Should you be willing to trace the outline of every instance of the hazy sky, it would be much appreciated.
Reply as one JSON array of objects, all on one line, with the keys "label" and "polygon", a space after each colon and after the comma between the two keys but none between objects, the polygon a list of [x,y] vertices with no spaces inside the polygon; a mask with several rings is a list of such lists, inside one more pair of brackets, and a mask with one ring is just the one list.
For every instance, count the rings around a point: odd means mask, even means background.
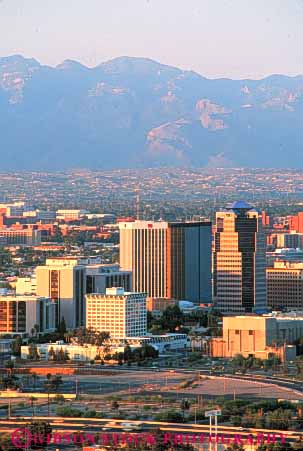
[{"label": "hazy sky", "polygon": [[192,69],[208,77],[258,78],[273,73],[280,73],[294,75],[303,73],[303,0],[0,0],[0,57],[16,53],[35,58],[46,64],[55,65],[68,58],[80,61],[91,67],[109,59],[123,55],[147,57],[186,69]]}]

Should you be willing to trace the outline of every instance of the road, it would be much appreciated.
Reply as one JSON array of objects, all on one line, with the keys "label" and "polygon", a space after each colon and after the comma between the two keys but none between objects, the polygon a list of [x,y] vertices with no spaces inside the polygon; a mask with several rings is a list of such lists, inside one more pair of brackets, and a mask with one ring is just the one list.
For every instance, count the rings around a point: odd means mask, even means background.
[{"label": "road", "polygon": [[[115,422],[115,425],[110,427],[107,432],[125,431],[125,426],[122,424],[130,420],[103,419],[81,418],[49,417],[39,417],[40,420],[44,420],[50,422],[54,432],[84,433],[102,433],[104,426],[108,423]],[[172,423],[168,422],[144,421],[144,423],[137,421],[131,421],[132,424],[142,424],[141,432],[159,429],[166,432],[178,434],[201,434],[208,435],[209,431],[209,425]],[[259,435],[276,434],[278,440],[282,436],[291,441],[299,440],[303,434],[296,431],[290,431],[248,428],[243,429],[236,427],[218,425],[218,434],[227,437],[232,437],[236,435],[246,438],[251,435],[255,438]],[[23,427],[31,421],[33,417],[27,417],[22,419],[16,418],[1,421],[0,431],[10,433],[19,428]]]}]

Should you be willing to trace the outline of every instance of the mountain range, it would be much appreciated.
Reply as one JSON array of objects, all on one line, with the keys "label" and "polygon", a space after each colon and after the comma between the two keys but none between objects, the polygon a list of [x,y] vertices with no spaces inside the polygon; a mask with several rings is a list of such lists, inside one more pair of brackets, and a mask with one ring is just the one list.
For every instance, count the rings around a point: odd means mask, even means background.
[{"label": "mountain range", "polygon": [[69,59],[55,67],[46,66],[33,59],[27,59],[19,55],[0,58],[0,170],[59,170],[74,167],[104,169],[134,167],[185,166],[240,167],[303,167],[303,76],[292,77],[275,75],[259,80],[208,79],[192,71],[185,71],[143,58],[120,57],[90,68]]}]

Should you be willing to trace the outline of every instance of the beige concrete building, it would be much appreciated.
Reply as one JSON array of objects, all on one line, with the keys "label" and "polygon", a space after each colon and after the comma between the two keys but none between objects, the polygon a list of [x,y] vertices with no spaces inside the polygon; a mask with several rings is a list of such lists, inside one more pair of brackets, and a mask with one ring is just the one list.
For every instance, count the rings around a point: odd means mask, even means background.
[{"label": "beige concrete building", "polygon": [[61,209],[56,211],[56,215],[57,219],[63,219],[61,220],[71,221],[78,220],[82,217],[87,213],[89,213],[85,210],[75,209]]},{"label": "beige concrete building", "polygon": [[273,268],[267,268],[266,272],[267,280],[267,298],[268,306],[275,310],[279,310],[283,309],[290,310],[303,310],[303,262],[298,263],[283,261],[276,261]]},{"label": "beige concrete building", "polygon": [[68,328],[73,328],[84,325],[85,313],[84,296],[86,291],[85,282],[86,284],[85,273],[85,266],[81,265],[78,258],[70,257],[65,257],[61,258],[47,259],[45,266],[39,266],[36,268],[37,288],[37,295],[49,297],[57,303],[57,322],[64,318]]},{"label": "beige concrete building", "polygon": [[216,213],[216,227],[213,258],[213,273],[214,301],[218,309],[223,313],[243,313],[264,310],[266,306],[266,278],[265,271],[266,267],[265,238],[262,226],[262,218],[260,214],[245,202],[235,202],[224,210]]},{"label": "beige concrete building", "polygon": [[27,294],[36,295],[37,289],[37,284],[36,277],[37,276],[34,275],[27,277],[18,277],[15,285],[16,295],[20,295]]},{"label": "beige concrete building", "polygon": [[108,288],[105,294],[90,294],[86,295],[86,327],[91,328],[96,331],[104,331],[109,332],[112,338],[120,338],[142,336],[146,335],[147,331],[147,320],[146,297],[146,293],[133,293],[125,292],[123,288]]},{"label": "beige concrete building", "polygon": [[48,296],[52,299],[58,301],[58,320],[64,318],[68,328],[73,328],[85,325],[85,294],[90,293],[105,293],[107,288],[115,286],[123,287],[128,293],[132,288],[132,274],[128,271],[120,271],[119,265],[115,264],[100,264],[100,259],[88,257],[87,258],[77,257],[47,258],[45,266],[40,266],[36,268],[37,294],[41,296]]},{"label": "beige concrete building", "polygon": [[268,315],[258,316],[254,315],[227,317],[223,317],[223,337],[215,339],[211,344],[211,355],[219,357],[233,357],[239,353],[246,357],[252,355],[262,358],[267,358],[271,352],[287,359],[291,359],[295,357],[295,346],[292,346],[297,339],[303,337],[303,312],[286,315]]}]

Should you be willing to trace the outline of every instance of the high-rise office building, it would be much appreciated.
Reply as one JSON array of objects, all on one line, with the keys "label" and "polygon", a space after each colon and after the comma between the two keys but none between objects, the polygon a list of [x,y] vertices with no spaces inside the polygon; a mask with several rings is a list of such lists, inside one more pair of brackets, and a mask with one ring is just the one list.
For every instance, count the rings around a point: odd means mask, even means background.
[{"label": "high-rise office building", "polygon": [[66,257],[46,259],[46,265],[37,267],[36,274],[37,294],[41,296],[47,296],[57,303],[58,307],[57,316],[57,322],[64,318],[68,328],[73,328],[85,325],[85,293],[105,293],[106,288],[119,286],[130,292],[132,287],[132,281],[131,272],[127,271],[120,271],[118,264],[100,264],[100,259],[96,258]]},{"label": "high-rise office building", "polygon": [[243,313],[266,309],[266,262],[265,235],[263,231],[261,215],[245,202],[239,201],[221,211],[216,213],[216,227],[213,258],[214,298],[218,309],[224,313]]},{"label": "high-rise office building", "polygon": [[39,266],[36,268],[37,288],[37,295],[50,297],[57,305],[57,321],[58,323],[63,317],[68,328],[74,328],[84,325],[85,313],[84,296],[86,292],[86,281],[85,266],[80,264],[78,258],[72,257],[65,257],[61,258],[47,259],[45,266]]},{"label": "high-rise office building", "polygon": [[104,331],[109,332],[111,338],[120,338],[145,336],[147,332],[147,318],[146,297],[146,293],[135,293],[125,292],[123,288],[115,287],[113,288],[107,288],[105,294],[90,294],[86,295],[86,327],[100,332]]},{"label": "high-rise office building", "polygon": [[268,306],[275,310],[279,310],[283,309],[290,310],[303,310],[303,263],[284,261],[276,261],[273,268],[267,268],[266,272],[267,280],[267,300]]},{"label": "high-rise office building", "polygon": [[129,271],[121,271],[118,264],[93,264],[86,267],[86,294],[93,293],[105,293],[107,288],[116,287],[122,287],[128,292],[132,291],[132,273]]},{"label": "high-rise office building", "polygon": [[133,290],[139,292],[146,292],[149,297],[160,298],[173,298],[179,300],[185,299],[195,302],[211,302],[211,222],[191,222],[177,223],[145,221],[119,223],[120,233],[120,269],[132,271],[133,275]]}]

